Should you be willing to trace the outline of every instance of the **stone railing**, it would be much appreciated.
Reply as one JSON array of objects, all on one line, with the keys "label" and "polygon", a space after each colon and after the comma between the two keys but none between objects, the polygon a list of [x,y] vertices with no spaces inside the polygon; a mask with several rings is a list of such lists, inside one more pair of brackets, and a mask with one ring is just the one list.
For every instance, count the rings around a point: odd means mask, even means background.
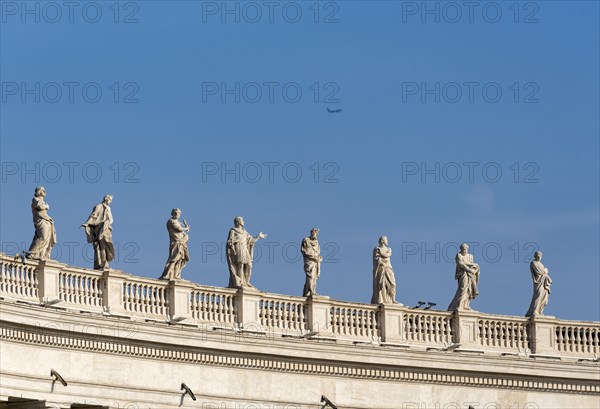
[{"label": "stone railing", "polygon": [[453,334],[452,321],[453,313],[444,311],[418,310],[408,310],[402,317],[403,340],[410,344],[436,346],[442,346],[446,347],[452,344],[453,338]]},{"label": "stone railing", "polygon": [[39,296],[39,281],[36,269],[37,263],[23,263],[5,255],[0,252],[0,294],[20,299],[31,300],[37,300]]},{"label": "stone railing", "polygon": [[69,305],[73,308],[84,310],[102,312],[103,308],[103,300],[102,293],[103,289],[102,272],[98,271],[79,269],[68,266],[66,266],[58,271],[58,297],[62,302],[61,304],[65,306]]},{"label": "stone railing", "polygon": [[555,326],[555,340],[556,350],[562,353],[570,354],[593,355],[600,356],[600,323],[586,323],[575,321],[558,321]]},{"label": "stone railing", "polygon": [[190,290],[190,302],[191,316],[192,320],[203,322],[212,323],[216,325],[220,324],[229,327],[233,327],[235,320],[235,300],[236,290],[232,289],[201,289],[199,288]]},{"label": "stone railing", "polygon": [[168,282],[138,277],[127,277],[122,285],[123,291],[123,308],[128,315],[143,316],[143,317],[166,320],[169,315],[169,307]]},{"label": "stone railing", "polygon": [[302,297],[295,297],[271,294],[265,296],[261,296],[259,303],[259,324],[263,327],[267,327],[277,329],[297,331],[299,334],[307,330],[306,298]]},{"label": "stone railing", "polygon": [[512,350],[517,352],[526,351],[529,345],[528,333],[527,329],[528,319],[524,318],[506,317],[482,317],[478,319],[477,328],[480,345],[490,348],[504,350]]},{"label": "stone railing", "polygon": [[331,332],[341,337],[353,339],[361,339],[377,340],[379,337],[378,310],[378,305],[372,305],[342,302],[337,301],[332,303],[330,314]]},{"label": "stone railing", "polygon": [[300,297],[267,293],[247,288],[237,290],[199,285],[188,281],[167,281],[133,276],[117,270],[99,271],[69,266],[53,261],[37,261],[16,259],[0,252],[0,298],[41,305],[51,308],[81,311],[144,320],[151,320],[206,328],[267,333],[344,343],[368,343],[426,350],[461,351],[506,355],[519,354],[555,358],[569,357],[573,359],[596,360],[600,352],[600,322],[565,321],[546,316],[531,318],[491,315],[473,311],[455,312],[413,309],[397,304],[373,305],[332,300],[327,297]]}]

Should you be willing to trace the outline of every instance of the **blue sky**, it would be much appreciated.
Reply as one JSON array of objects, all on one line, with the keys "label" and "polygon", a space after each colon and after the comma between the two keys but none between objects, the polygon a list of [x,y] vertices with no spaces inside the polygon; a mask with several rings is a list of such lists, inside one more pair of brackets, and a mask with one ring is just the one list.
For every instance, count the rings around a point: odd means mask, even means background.
[{"label": "blue sky", "polygon": [[[113,193],[114,236],[119,258],[112,266],[137,275],[159,277],[168,254],[167,219],[175,206],[192,227],[189,244],[191,260],[182,273],[185,278],[208,285],[225,286],[229,278],[221,247],[236,215],[243,215],[249,232],[269,234],[258,249],[252,281],[262,291],[300,295],[305,279],[297,247],[312,227],[319,227],[325,261],[316,290],[335,299],[368,302],[371,296],[371,252],[381,234],[389,236],[399,301],[408,305],[430,300],[445,310],[456,289],[453,258],[459,243],[468,241],[481,268],[480,296],[471,307],[490,313],[521,316],[527,311],[532,291],[528,264],[535,249],[540,249],[554,282],[546,314],[568,319],[600,320],[599,199],[599,5],[592,1],[482,2],[471,11],[459,2],[410,2],[375,1],[275,2],[272,10],[263,2],[223,2],[177,1],[78,2],[72,11],[57,3],[1,1],[1,227],[2,252],[29,245],[33,232],[29,203],[36,185],[45,185],[60,244],[54,255],[62,262],[90,267],[92,263],[81,225],[105,193]],[[332,115],[326,108],[344,110]]]}]

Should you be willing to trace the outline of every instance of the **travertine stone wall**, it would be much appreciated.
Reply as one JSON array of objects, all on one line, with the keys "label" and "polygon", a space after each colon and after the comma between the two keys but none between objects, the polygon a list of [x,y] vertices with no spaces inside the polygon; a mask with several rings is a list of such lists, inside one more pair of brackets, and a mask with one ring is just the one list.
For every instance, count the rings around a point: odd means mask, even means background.
[{"label": "travertine stone wall", "polygon": [[[100,272],[53,263],[16,262],[0,254],[0,400],[17,397],[45,400],[49,407],[69,408],[71,403],[91,403],[120,408],[319,408],[322,394],[342,408],[477,408],[600,408],[600,365],[597,358],[600,323],[557,320],[549,317],[533,318],[498,316],[490,314],[416,310],[398,306],[349,303],[322,298],[309,299],[252,291],[208,287],[186,282],[167,282],[136,277],[118,271]],[[66,388],[49,376],[53,368],[69,382]],[[197,396],[196,402],[180,390],[183,381]]]}]

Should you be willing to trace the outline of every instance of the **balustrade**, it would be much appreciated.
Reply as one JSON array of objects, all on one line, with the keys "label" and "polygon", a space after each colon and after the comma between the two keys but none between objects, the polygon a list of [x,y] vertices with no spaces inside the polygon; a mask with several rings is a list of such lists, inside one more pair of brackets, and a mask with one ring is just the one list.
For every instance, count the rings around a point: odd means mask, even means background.
[{"label": "balustrade", "polygon": [[457,349],[480,350],[486,353],[521,353],[578,359],[596,359],[600,352],[600,323],[558,320],[553,317],[537,317],[533,318],[498,316],[471,311],[457,312],[411,309],[398,304],[376,305],[335,301],[325,297],[307,298],[266,293],[251,289],[241,290],[203,286],[185,281],[169,281],[132,276],[116,270],[100,271],[72,267],[53,261],[20,260],[0,252],[0,298],[40,303],[46,306],[128,316],[132,318],[152,319],[173,322],[186,322],[196,325],[211,323],[217,326],[255,330],[284,335],[290,331],[306,337],[321,336],[332,341],[379,342],[385,345],[423,346],[449,349],[453,344]]}]

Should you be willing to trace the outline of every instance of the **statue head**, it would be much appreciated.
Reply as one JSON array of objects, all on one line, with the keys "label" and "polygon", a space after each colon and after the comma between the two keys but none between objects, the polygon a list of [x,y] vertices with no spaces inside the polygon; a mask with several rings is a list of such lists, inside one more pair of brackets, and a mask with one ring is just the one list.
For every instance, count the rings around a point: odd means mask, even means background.
[{"label": "statue head", "polygon": [[540,261],[542,258],[542,252],[540,251],[536,251],[534,254],[534,258],[536,261]]},{"label": "statue head", "polygon": [[178,219],[181,213],[181,210],[178,208],[173,208],[171,212],[172,217],[176,219]]},{"label": "statue head", "polygon": [[43,186],[40,186],[36,187],[34,195],[36,197],[44,197],[46,194],[45,188]]},{"label": "statue head", "polygon": [[460,252],[463,254],[467,254],[468,252],[469,246],[465,243],[464,243],[460,245]]},{"label": "statue head", "polygon": [[242,227],[244,226],[244,222],[243,217],[239,216],[237,216],[234,220],[234,226],[237,227]]},{"label": "statue head", "polygon": [[319,229],[317,228],[312,228],[310,232],[310,236],[312,239],[316,239],[317,238],[319,233]]},{"label": "statue head", "polygon": [[103,201],[104,203],[109,204],[112,202],[113,198],[113,196],[109,194],[108,194],[104,196]]},{"label": "statue head", "polygon": [[388,244],[388,240],[387,236],[381,236],[379,239],[379,245],[383,246],[387,246]]}]

